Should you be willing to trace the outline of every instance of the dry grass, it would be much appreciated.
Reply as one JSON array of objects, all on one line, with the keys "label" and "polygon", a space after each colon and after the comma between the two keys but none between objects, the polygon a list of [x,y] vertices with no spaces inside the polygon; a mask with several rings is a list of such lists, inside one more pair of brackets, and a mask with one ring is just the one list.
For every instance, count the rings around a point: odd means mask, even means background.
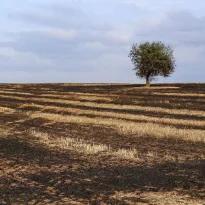
[{"label": "dry grass", "polygon": [[205,97],[205,94],[195,93],[170,93],[172,92],[168,93],[152,92],[153,95],[160,95],[167,96],[171,96],[175,97],[173,96],[186,97]]},{"label": "dry grass", "polygon": [[11,128],[4,126],[1,125],[0,128],[0,138],[3,137],[4,137],[8,136],[11,132]]},{"label": "dry grass", "polygon": [[[119,95],[113,94],[105,94],[93,93],[85,92],[87,93],[81,92],[61,92],[44,88],[45,89],[39,89],[39,91],[46,91],[47,94],[43,93],[44,94],[38,94],[39,96],[56,97],[63,97],[61,96],[67,97],[72,96],[85,97],[83,96],[88,97],[92,96],[95,97],[100,98],[100,97],[104,98],[105,96],[105,98],[114,97],[119,97]],[[16,89],[5,89],[2,91],[0,91],[0,93],[5,94],[3,93],[8,94],[17,94],[28,95],[32,95],[34,94],[23,92],[17,92]]]},{"label": "dry grass", "polygon": [[9,114],[13,113],[17,110],[11,108],[5,107],[1,107],[0,105],[0,113]]},{"label": "dry grass", "polygon": [[72,99],[77,99],[84,100],[95,101],[99,100],[104,101],[108,101],[106,102],[112,101],[112,98],[111,97],[101,96],[87,95],[81,94],[83,95],[73,95],[75,94],[71,95],[70,92],[68,96],[68,94],[66,95],[62,95],[58,96],[60,95],[45,94],[41,94],[40,96],[49,97],[61,97],[63,100],[63,98]]},{"label": "dry grass", "polygon": [[[96,108],[103,108],[117,110],[121,110],[126,111],[124,110],[143,111],[152,112],[156,113],[167,114],[181,115],[186,116],[205,117],[205,112],[203,111],[192,110],[184,109],[171,109],[154,107],[134,105],[125,105],[109,104],[99,103],[87,102],[83,102],[76,100],[67,100],[59,99],[61,100],[43,98],[39,99],[40,98],[29,98],[29,100],[31,100],[34,102],[51,102],[55,103],[80,106],[86,106]],[[21,100],[26,101],[26,99],[21,97],[17,97],[2,95],[0,95],[0,97],[5,97],[5,96],[10,99],[17,99]]]},{"label": "dry grass", "polygon": [[[135,105],[122,105],[110,104],[96,103],[88,102],[84,102],[69,100],[60,100],[46,99],[42,98],[41,101],[46,102],[64,103],[70,105],[89,106],[89,107],[98,108],[106,108],[116,110],[116,109],[121,110],[126,110],[141,111],[145,111],[154,112],[158,113],[158,112],[166,114],[173,114],[177,115],[178,114],[187,116],[198,116],[205,117],[205,112],[203,111],[196,111],[184,109],[169,109],[163,108],[147,107]],[[38,97],[34,99],[31,100],[38,101],[39,101]]]},{"label": "dry grass", "polygon": [[23,104],[18,108],[38,108],[42,110],[43,111],[47,111],[54,110],[60,112],[68,112],[75,115],[92,115],[96,117],[103,116],[101,117],[116,118],[127,120],[132,120],[145,121],[151,123],[161,123],[169,125],[178,125],[191,126],[195,126],[203,128],[205,127],[205,121],[190,120],[182,119],[181,119],[161,118],[148,116],[137,114],[139,115],[131,114],[125,114],[113,112],[105,112],[101,111],[87,110],[75,108],[64,108],[53,106],[44,106],[36,104],[31,104],[25,103],[27,104]]},{"label": "dry grass", "polygon": [[[14,96],[3,94],[1,94],[0,97],[5,97],[9,99],[14,99],[14,100],[16,99],[19,100],[17,99],[22,100],[27,100],[23,97]],[[25,95],[25,97],[26,97],[26,96]]]},{"label": "dry grass", "polygon": [[[104,95],[100,95],[100,96],[97,94],[98,95],[92,94],[89,95],[89,94],[69,92],[70,93],[62,93],[62,95],[48,94],[39,94],[39,96],[49,97],[53,98],[51,97],[59,97],[63,99],[64,98],[78,99],[85,100],[95,101],[96,100],[106,101],[110,101],[113,99],[110,97],[108,97]],[[33,96],[33,94],[24,92],[10,91],[0,91],[0,94],[14,94],[14,95],[16,94],[28,96]],[[59,94],[58,92],[53,91],[54,93],[58,93]]]},{"label": "dry grass", "polygon": [[60,148],[65,150],[65,149],[79,152],[84,154],[85,155],[93,155],[100,154],[109,155],[124,159],[134,160],[138,160],[137,150],[135,149],[123,149],[113,150],[111,146],[106,145],[102,144],[96,144],[93,142],[85,141],[85,140],[67,137],[60,137],[58,136],[54,138],[52,138],[46,133],[41,132],[36,130],[29,130],[29,134],[34,137],[35,137],[42,143],[52,148]]},{"label": "dry grass", "polygon": [[[141,196],[145,201],[147,200],[153,202],[150,204],[155,205],[204,205],[204,200],[198,200],[189,198],[191,197],[180,195],[176,192],[164,192],[159,194],[159,193],[152,192],[150,193],[138,193],[134,192],[132,193],[120,192],[116,192],[112,197],[112,198],[117,199],[122,199],[120,200],[127,199],[128,199],[124,201],[129,203],[129,199],[129,198],[135,198]],[[140,202],[136,204],[139,205],[144,205],[148,203]]]},{"label": "dry grass", "polygon": [[114,128],[119,132],[122,134],[127,134],[136,135],[139,137],[149,136],[159,138],[168,138],[186,140],[192,141],[205,142],[205,131],[200,130],[186,129],[180,129],[168,126],[164,126],[152,123],[141,123],[129,122],[125,120],[117,120],[110,118],[111,119],[97,118],[92,118],[80,116],[64,116],[56,114],[41,113],[35,112],[37,113],[30,113],[30,118],[41,118],[56,122],[68,123],[89,124],[93,124],[105,126]]},{"label": "dry grass", "polygon": [[105,94],[93,93],[85,92],[87,93],[79,92],[66,92],[68,93],[64,92],[64,94],[74,95],[81,96],[85,96],[90,97],[88,96],[101,97],[120,97],[118,95],[114,94]]},{"label": "dry grass", "polygon": [[97,96],[79,96],[76,98],[83,100],[95,101],[99,100],[108,102],[113,100],[111,99],[113,98],[107,97],[105,97],[101,96],[103,97]]},{"label": "dry grass", "polygon": [[173,86],[156,86],[148,88],[145,86],[141,86],[143,87],[138,87],[132,88],[134,87],[128,88],[124,88],[116,91],[115,93],[127,92],[131,91],[133,92],[137,92],[139,90],[153,90],[157,89],[155,90],[160,89],[160,90],[163,89],[178,89],[181,87]]},{"label": "dry grass", "polygon": [[13,91],[15,92],[9,91],[0,91],[1,94],[19,94],[29,96],[30,95],[34,95],[30,93],[21,92]]}]

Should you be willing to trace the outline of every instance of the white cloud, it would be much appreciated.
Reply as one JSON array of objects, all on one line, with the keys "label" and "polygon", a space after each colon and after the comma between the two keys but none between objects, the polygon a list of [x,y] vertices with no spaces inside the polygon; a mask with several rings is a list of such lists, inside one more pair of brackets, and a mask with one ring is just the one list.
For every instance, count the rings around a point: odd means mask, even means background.
[{"label": "white cloud", "polygon": [[77,31],[76,31],[73,29],[68,30],[68,29],[51,28],[50,28],[48,29],[44,29],[40,31],[42,34],[48,37],[52,37],[58,39],[67,40],[71,40],[75,39],[77,35]]},{"label": "white cloud", "polygon": [[0,57],[4,57],[5,59],[9,60],[15,64],[16,63],[23,65],[27,65],[30,66],[32,62],[32,66],[36,65],[37,66],[46,66],[51,67],[55,65],[53,61],[49,59],[45,59],[41,58],[38,56],[30,52],[21,52],[17,51],[10,47],[0,47]]}]

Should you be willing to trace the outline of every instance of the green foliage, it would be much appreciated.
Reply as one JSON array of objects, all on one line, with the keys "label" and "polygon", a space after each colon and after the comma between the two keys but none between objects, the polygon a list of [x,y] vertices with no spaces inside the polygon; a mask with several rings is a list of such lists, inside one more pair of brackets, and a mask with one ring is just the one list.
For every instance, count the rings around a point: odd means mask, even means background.
[{"label": "green foliage", "polygon": [[134,65],[134,70],[136,71],[136,75],[142,78],[146,78],[147,84],[148,88],[149,87],[149,83],[151,79],[152,79],[156,76],[160,76],[167,77],[174,72],[175,68],[175,61],[172,48],[169,46],[164,45],[162,42],[144,42],[146,43],[135,44],[133,45],[131,50],[129,54],[129,56],[131,60]]}]

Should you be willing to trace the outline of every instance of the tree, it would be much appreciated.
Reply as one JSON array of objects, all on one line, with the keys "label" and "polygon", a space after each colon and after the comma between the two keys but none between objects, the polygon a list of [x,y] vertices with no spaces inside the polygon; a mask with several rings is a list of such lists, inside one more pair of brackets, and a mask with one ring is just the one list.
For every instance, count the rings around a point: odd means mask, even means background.
[{"label": "tree", "polygon": [[135,44],[133,45],[131,50],[129,54],[129,56],[131,60],[134,65],[134,70],[136,71],[136,75],[140,77],[141,78],[145,78],[146,80],[146,87],[150,87],[150,81],[156,76],[160,76],[167,77],[174,72],[175,68],[175,61],[173,53],[173,49],[169,46],[164,45],[162,42],[144,42],[146,43]]}]

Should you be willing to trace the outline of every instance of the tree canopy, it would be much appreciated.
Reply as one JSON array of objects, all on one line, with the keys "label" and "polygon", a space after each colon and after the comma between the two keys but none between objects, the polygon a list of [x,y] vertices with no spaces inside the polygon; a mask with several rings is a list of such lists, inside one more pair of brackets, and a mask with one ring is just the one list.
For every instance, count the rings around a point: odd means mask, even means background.
[{"label": "tree canopy", "polygon": [[131,60],[134,65],[134,69],[138,77],[147,79],[146,80],[146,86],[150,88],[150,81],[156,76],[160,76],[167,77],[174,72],[175,68],[175,59],[173,53],[173,49],[169,46],[167,46],[161,42],[144,42],[146,43],[135,44],[133,45],[131,50],[129,54],[129,56]]}]

